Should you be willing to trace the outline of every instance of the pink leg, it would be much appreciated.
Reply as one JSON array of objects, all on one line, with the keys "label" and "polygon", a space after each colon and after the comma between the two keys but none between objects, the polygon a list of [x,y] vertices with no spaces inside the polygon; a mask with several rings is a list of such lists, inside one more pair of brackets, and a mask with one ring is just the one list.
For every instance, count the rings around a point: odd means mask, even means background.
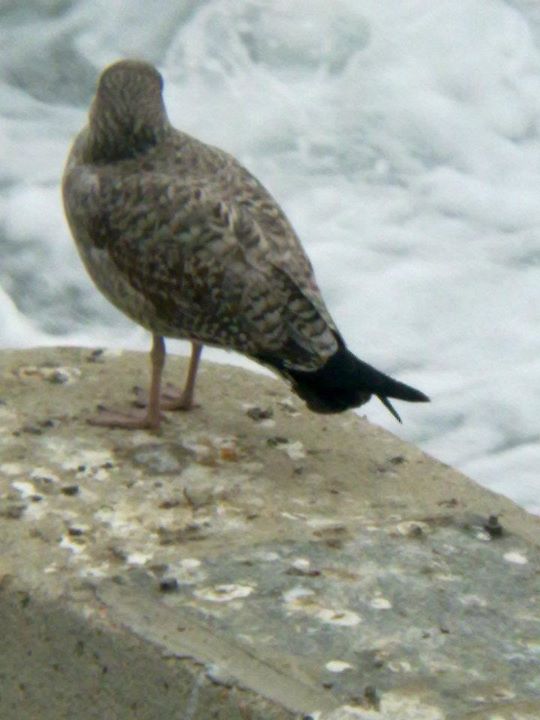
[{"label": "pink leg", "polygon": [[151,360],[151,382],[147,408],[145,412],[134,410],[128,413],[115,412],[100,408],[100,415],[89,420],[90,424],[115,428],[136,429],[158,429],[162,418],[160,410],[160,396],[161,378],[165,360],[166,351],[163,337],[154,335],[152,349],[150,354]]},{"label": "pink leg", "polygon": [[[177,410],[187,411],[195,407],[194,401],[194,393],[196,378],[199,362],[203,347],[203,343],[192,341],[192,351],[186,381],[184,388],[181,392],[169,383],[165,388],[161,398],[160,406],[162,410],[179,411]],[[136,397],[135,404],[141,407],[145,407],[150,400],[141,388],[137,387],[135,389]]]}]

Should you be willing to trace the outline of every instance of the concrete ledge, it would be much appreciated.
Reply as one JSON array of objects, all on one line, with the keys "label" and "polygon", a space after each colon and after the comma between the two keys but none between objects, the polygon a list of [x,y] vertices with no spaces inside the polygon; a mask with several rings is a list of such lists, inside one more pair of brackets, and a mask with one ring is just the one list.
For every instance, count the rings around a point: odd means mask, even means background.
[{"label": "concrete ledge", "polygon": [[[325,418],[307,413],[280,382],[234,368],[205,364],[199,382],[199,410],[173,415],[158,434],[90,428],[85,421],[100,400],[115,406],[127,405],[131,386],[147,382],[147,356],[69,349],[0,352],[0,637],[0,718],[51,719],[236,718],[240,720],[285,718],[410,720],[538,720],[540,713],[539,519],[353,414]],[[182,375],[184,362],[174,357],[167,370],[171,380]]]}]

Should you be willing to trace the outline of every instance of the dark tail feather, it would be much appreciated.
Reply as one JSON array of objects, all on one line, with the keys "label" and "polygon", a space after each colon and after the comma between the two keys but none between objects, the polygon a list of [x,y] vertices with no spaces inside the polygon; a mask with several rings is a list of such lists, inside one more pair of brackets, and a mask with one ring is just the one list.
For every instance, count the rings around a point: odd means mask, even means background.
[{"label": "dark tail feather", "polygon": [[384,396],[379,395],[377,396],[382,403],[397,420],[398,422],[402,423],[401,417],[395,409],[392,404],[388,399],[388,398]]},{"label": "dark tail feather", "polygon": [[401,422],[399,415],[393,407],[388,398],[392,398],[412,402],[426,402],[430,400],[424,393],[394,379],[355,357],[349,350],[342,346],[327,361],[324,366],[315,371],[310,372],[293,370],[284,366],[283,362],[276,358],[262,357],[256,359],[273,367],[291,380],[295,391],[307,404],[311,410],[321,413],[338,413],[350,408],[358,407],[368,401],[372,395],[376,395],[396,419]]},{"label": "dark tail feather", "polygon": [[345,348],[345,353],[349,353],[356,361],[360,380],[365,383],[389,411],[401,424],[401,418],[389,400],[389,397],[411,402],[428,402],[429,398],[422,392],[404,383],[397,381],[360,360],[350,353]]}]

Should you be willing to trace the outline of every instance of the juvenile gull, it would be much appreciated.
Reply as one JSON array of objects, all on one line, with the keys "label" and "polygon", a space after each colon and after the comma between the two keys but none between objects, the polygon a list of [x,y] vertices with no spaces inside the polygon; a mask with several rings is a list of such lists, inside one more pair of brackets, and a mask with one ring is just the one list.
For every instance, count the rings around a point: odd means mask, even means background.
[{"label": "juvenile gull", "polygon": [[[226,152],[203,143],[170,126],[162,96],[163,80],[157,69],[147,63],[125,59],[103,71],[90,109],[88,125],[79,133],[70,152],[63,179],[63,197],[67,218],[85,267],[101,292],[119,309],[153,334],[151,386],[146,411],[123,414],[104,411],[93,421],[107,426],[158,428],[162,410],[192,408],[196,373],[203,344],[233,349],[273,369],[289,381],[294,391],[316,412],[335,413],[364,404],[374,393],[399,421],[399,417],[387,398],[419,402],[429,400],[422,392],[393,379],[360,360],[349,351],[323,301],[311,265],[285,214],[261,183]],[[161,397],[161,377],[165,359],[164,337],[185,338],[192,342],[191,362],[184,391],[175,397]]]}]

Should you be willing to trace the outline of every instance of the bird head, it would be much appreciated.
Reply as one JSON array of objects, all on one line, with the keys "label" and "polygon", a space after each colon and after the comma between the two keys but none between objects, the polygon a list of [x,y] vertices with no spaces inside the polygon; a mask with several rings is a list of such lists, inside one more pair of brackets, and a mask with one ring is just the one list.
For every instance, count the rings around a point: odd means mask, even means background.
[{"label": "bird head", "polygon": [[106,68],[100,76],[95,96],[90,111],[89,125],[90,129],[92,150],[95,160],[113,161],[135,157],[156,144],[163,137],[169,126],[167,115],[162,96],[163,80],[156,68],[145,62],[134,60],[122,60]]}]

